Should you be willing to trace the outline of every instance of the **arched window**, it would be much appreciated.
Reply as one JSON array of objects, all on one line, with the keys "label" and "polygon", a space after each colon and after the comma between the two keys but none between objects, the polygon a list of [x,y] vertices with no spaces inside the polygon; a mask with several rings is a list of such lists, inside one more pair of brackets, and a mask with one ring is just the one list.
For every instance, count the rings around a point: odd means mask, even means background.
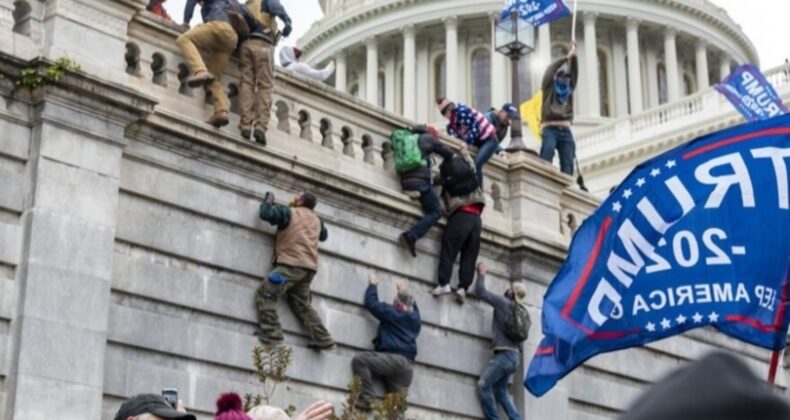
[{"label": "arched window", "polygon": [[471,60],[472,105],[475,109],[482,110],[486,109],[491,106],[491,58],[490,53],[487,49],[479,48],[472,53]]},{"label": "arched window", "polygon": [[608,57],[605,52],[599,49],[597,50],[598,62],[598,81],[600,93],[600,109],[602,117],[611,117],[610,106],[611,104],[609,90],[609,82],[608,73],[609,75]]},{"label": "arched window", "polygon": [[693,77],[687,73],[684,73],[683,78],[683,95],[686,96],[691,94],[696,91],[696,85],[695,81]]},{"label": "arched window", "polygon": [[31,26],[32,10],[28,1],[18,0],[14,2],[14,9],[12,14],[14,22],[13,31],[22,35],[29,36],[31,32]]},{"label": "arched window", "polygon": [[380,108],[384,108],[386,103],[386,81],[384,73],[379,73],[377,82],[378,98],[378,105]]},{"label": "arched window", "polygon": [[437,57],[434,61],[433,69],[434,93],[434,98],[445,97],[446,95],[446,62],[445,55],[443,54]]},{"label": "arched window", "polygon": [[663,104],[668,102],[668,95],[667,74],[665,65],[662,63],[657,64],[657,69],[659,92],[659,104]]}]

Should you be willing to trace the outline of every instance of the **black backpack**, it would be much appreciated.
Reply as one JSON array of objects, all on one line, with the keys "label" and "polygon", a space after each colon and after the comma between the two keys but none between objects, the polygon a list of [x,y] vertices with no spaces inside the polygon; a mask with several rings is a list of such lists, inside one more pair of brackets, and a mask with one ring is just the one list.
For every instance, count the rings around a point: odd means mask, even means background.
[{"label": "black backpack", "polygon": [[478,184],[475,170],[465,157],[455,154],[452,158],[444,160],[440,167],[440,175],[445,192],[452,197],[464,196],[472,193],[478,188]]},{"label": "black backpack", "polygon": [[526,308],[522,305],[514,301],[511,302],[505,319],[504,328],[505,335],[511,340],[516,343],[521,343],[527,340],[531,322],[529,314]]}]

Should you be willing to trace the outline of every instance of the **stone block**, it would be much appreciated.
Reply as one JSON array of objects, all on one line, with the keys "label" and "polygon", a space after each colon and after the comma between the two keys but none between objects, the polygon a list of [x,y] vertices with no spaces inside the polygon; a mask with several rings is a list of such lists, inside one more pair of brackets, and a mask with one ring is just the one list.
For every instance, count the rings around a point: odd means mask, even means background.
[{"label": "stone block", "polygon": [[112,247],[114,235],[114,230],[109,227],[102,227],[80,221],[49,210],[34,209],[28,212],[30,218],[28,236],[29,248],[27,258],[29,264],[56,267],[61,270],[84,274],[90,276],[109,279],[112,273]]},{"label": "stone block", "polygon": [[0,278],[0,319],[11,320],[15,314],[16,302],[16,283],[11,279]]},{"label": "stone block", "polygon": [[100,420],[100,413],[102,396],[101,387],[87,386],[63,379],[55,380],[37,376],[27,375],[13,377],[15,384],[14,392],[9,398],[13,398],[14,411],[7,420],[50,420],[56,418],[60,420]]},{"label": "stone block", "polygon": [[22,242],[21,243],[22,230],[20,226],[14,224],[0,223],[0,263],[13,266],[19,265]]},{"label": "stone block", "polygon": [[6,155],[24,161],[28,160],[29,154],[31,131],[29,127],[20,124],[0,118],[0,155]]},{"label": "stone block", "polygon": [[[102,136],[117,136],[120,132],[114,125],[91,127],[95,130],[109,131],[109,133],[98,131],[92,131],[90,136],[83,132],[72,131],[52,124],[43,124],[40,129],[42,139],[39,153],[44,157],[76,167],[86,169],[116,179],[120,176],[121,149],[118,144],[111,144]],[[79,123],[83,121],[82,116]]]},{"label": "stone block", "polygon": [[27,299],[21,309],[21,315],[98,333],[104,333],[107,323],[106,317],[108,311],[110,291],[110,280],[59,269],[48,265],[30,264],[25,271],[24,288],[26,296],[36,297]]},{"label": "stone block", "polygon": [[10,161],[0,158],[0,186],[3,192],[0,196],[0,209],[5,209],[20,213],[23,211],[25,196],[27,192],[27,182],[22,172],[17,170],[16,165],[12,165]]},{"label": "stone block", "polygon": [[625,411],[642,393],[648,387],[634,384],[629,384],[600,377],[596,377],[594,372],[584,369],[580,369],[574,376],[573,380],[568,383],[568,396],[573,400],[598,406],[614,411]]},{"label": "stone block", "polygon": [[[65,383],[91,387],[101,388],[102,382],[103,360],[96,355],[103,354],[107,339],[105,334],[78,328],[62,323],[28,317],[16,319],[20,324],[19,336],[15,338],[19,347],[18,364],[16,374],[20,376],[33,377],[54,381],[54,383]],[[93,412],[98,412],[98,408]]]},{"label": "stone block", "polygon": [[45,209],[67,217],[73,220],[79,220],[92,225],[111,228],[115,226],[118,186],[118,180],[91,171],[43,158],[38,160],[34,205],[36,209]]}]

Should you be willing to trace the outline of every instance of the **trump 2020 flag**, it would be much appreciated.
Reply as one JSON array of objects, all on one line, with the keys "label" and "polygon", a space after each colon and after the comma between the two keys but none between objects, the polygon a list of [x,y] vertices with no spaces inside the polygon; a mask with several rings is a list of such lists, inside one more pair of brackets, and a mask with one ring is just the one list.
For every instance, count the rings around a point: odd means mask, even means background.
[{"label": "trump 2020 flag", "polygon": [[767,349],[784,348],[788,321],[786,310],[788,275],[790,268],[790,193],[788,185],[788,164],[790,160],[790,114],[769,120],[746,124],[699,138],[638,166],[582,225],[573,238],[568,258],[544,296],[542,319],[544,336],[536,351],[524,383],[535,396],[543,395],[575,367],[597,354],[645,344],[696,328],[712,325],[722,333]]},{"label": "trump 2020 flag", "polygon": [[501,19],[507,19],[514,10],[518,13],[519,17],[537,27],[544,24],[571,15],[571,10],[563,0],[506,0],[504,8],[501,15]]},{"label": "trump 2020 flag", "polygon": [[716,85],[716,89],[725,96],[742,115],[749,121],[756,121],[768,119],[787,113],[788,111],[781,98],[756,66],[748,64],[737,67],[721,84]]}]

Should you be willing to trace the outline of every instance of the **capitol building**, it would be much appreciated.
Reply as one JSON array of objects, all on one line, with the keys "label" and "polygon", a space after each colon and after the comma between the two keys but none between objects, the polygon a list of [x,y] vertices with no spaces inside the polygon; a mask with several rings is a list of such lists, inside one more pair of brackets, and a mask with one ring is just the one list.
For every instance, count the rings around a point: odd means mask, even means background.
[{"label": "capitol building", "polygon": [[[646,151],[628,150],[623,144],[634,140],[633,133],[614,132],[614,122],[658,110],[659,115],[652,119],[659,127],[672,120],[704,109],[696,102],[671,112],[662,108],[705,93],[712,93],[711,86],[726,77],[736,65],[760,62],[755,47],[741,28],[724,10],[707,0],[590,0],[579,2],[577,32],[580,78],[576,96],[576,136],[582,168],[594,192],[601,195],[617,184],[633,166],[653,154],[690,137],[685,135],[654,150]],[[502,7],[502,0],[320,0],[325,15],[299,41],[307,61],[318,63],[335,60],[338,69],[333,83],[336,88],[412,120],[441,122],[441,116],[433,105],[435,97],[444,96],[484,110],[510,101],[511,67],[507,57],[494,51],[492,41],[496,20]],[[537,90],[545,68],[552,60],[566,55],[571,38],[571,21],[569,17],[538,27],[534,52],[520,62],[520,101],[528,100]],[[730,114],[733,110],[716,98],[716,114]],[[610,136],[608,144],[601,145],[600,136]],[[530,144],[537,150],[537,141]],[[617,138],[616,133],[629,138]]]}]

